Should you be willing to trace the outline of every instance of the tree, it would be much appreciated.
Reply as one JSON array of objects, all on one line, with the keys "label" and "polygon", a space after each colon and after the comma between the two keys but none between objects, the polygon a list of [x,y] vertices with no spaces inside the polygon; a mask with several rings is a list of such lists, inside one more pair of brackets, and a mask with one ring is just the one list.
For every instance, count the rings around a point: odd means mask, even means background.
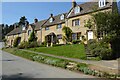
[{"label": "tree", "polygon": [[102,43],[103,41],[103,43],[107,43],[110,44],[111,50],[112,48],[112,52],[114,55],[114,57],[119,57],[120,55],[119,53],[118,55],[120,48],[120,14],[119,16],[118,11],[113,11],[115,12],[100,12],[96,14],[94,14],[92,15],[94,19],[96,25],[97,33],[98,36],[99,34],[98,33],[102,33],[107,35],[103,35]]},{"label": "tree", "polygon": [[69,27],[64,26],[62,29],[63,33],[64,31],[63,39],[64,41],[69,42],[71,41],[72,31]]},{"label": "tree", "polygon": [[20,18],[19,25],[25,25],[25,23],[27,20],[28,19],[24,16]]},{"label": "tree", "polygon": [[29,42],[33,42],[37,40],[37,37],[35,35],[34,30],[33,30],[30,35],[29,40]]}]

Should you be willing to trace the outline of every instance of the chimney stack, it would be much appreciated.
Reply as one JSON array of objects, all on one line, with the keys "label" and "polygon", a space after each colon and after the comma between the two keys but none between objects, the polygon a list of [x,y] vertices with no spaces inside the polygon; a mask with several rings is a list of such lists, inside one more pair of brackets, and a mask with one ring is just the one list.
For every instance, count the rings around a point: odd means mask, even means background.
[{"label": "chimney stack", "polygon": [[72,7],[76,7],[77,4],[75,0],[72,0]]},{"label": "chimney stack", "polygon": [[34,23],[37,23],[38,21],[38,19],[36,17],[34,20]]},{"label": "chimney stack", "polygon": [[50,17],[53,17],[53,14],[51,12]]}]

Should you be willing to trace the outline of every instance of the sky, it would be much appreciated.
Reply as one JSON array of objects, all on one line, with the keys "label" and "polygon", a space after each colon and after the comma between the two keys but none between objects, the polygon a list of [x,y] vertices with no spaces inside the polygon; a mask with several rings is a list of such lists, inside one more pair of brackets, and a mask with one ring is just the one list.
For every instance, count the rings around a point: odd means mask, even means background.
[{"label": "sky", "polygon": [[[70,2],[9,2],[5,1],[7,2],[2,2],[2,23],[10,25],[16,23],[14,22],[19,22],[20,17],[25,16],[26,16],[26,17],[29,22],[29,23],[33,23],[34,22],[34,18],[37,18],[39,20],[47,19],[50,15],[52,13],[53,15],[57,15],[65,12],[68,12],[72,6],[72,3]],[[77,3],[80,4],[84,2],[82,2]],[[119,5],[120,7],[120,2]],[[120,1],[120,0],[117,0],[119,1]]]},{"label": "sky", "polygon": [[38,18],[38,20],[40,20],[47,19],[50,15],[52,13],[54,15],[60,14],[66,12],[68,12],[71,7],[71,3],[69,2],[3,2],[2,5],[2,22],[8,24],[12,24],[19,21],[20,17],[25,16],[26,16],[26,17],[31,24],[34,20],[34,18]]}]

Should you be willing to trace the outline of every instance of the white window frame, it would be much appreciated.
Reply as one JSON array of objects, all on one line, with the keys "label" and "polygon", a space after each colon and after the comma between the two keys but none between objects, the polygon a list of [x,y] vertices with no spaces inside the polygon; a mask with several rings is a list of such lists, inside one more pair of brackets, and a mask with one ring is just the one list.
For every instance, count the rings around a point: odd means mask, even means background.
[{"label": "white window frame", "polygon": [[49,20],[50,23],[53,22],[53,18],[51,17]]},{"label": "white window frame", "polygon": [[80,7],[78,6],[74,8],[74,12],[75,14],[80,13]]},{"label": "white window frame", "polygon": [[62,14],[61,16],[60,16],[61,21],[62,20],[66,17]]},{"label": "white window frame", "polygon": [[[76,19],[72,21],[72,26],[80,26],[80,19]],[[79,21],[78,24],[77,23],[76,25],[77,21]]]},{"label": "white window frame", "polygon": [[99,7],[103,7],[106,6],[106,0],[99,0]]}]

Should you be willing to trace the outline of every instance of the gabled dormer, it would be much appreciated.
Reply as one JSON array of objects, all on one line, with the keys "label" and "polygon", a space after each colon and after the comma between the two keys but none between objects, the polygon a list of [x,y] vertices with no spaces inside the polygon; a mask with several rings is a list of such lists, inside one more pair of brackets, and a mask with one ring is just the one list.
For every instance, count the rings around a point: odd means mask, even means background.
[{"label": "gabled dormer", "polygon": [[74,13],[76,14],[80,13],[80,7],[78,6],[77,5],[74,9]]},{"label": "gabled dormer", "polygon": [[98,4],[100,8],[106,6],[106,0],[99,0]]},{"label": "gabled dormer", "polygon": [[60,17],[60,20],[64,20],[65,19],[65,15],[63,13]]},{"label": "gabled dormer", "polygon": [[53,14],[50,14],[49,22],[52,23],[54,19],[53,16]]},{"label": "gabled dormer", "polygon": [[22,29],[23,31],[26,30],[26,26],[24,25],[22,25]]}]

